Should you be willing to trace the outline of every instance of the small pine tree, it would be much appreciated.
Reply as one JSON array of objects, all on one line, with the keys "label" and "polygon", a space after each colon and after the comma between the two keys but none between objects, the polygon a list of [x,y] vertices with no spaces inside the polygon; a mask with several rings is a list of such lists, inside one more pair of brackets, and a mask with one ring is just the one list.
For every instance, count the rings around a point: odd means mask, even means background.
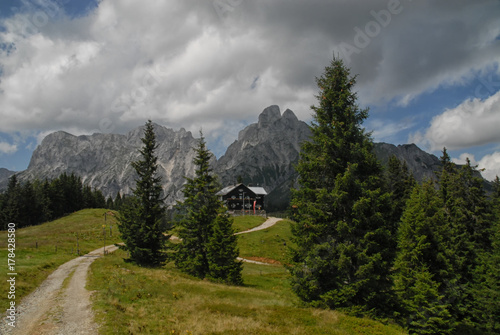
[{"label": "small pine tree", "polygon": [[407,287],[407,291],[411,297],[407,302],[409,303],[405,306],[410,314],[408,318],[407,325],[410,334],[433,335],[453,334],[454,330],[450,325],[451,315],[449,311],[450,306],[445,301],[444,296],[439,293],[439,284],[433,278],[432,274],[424,266],[420,266],[411,270],[413,281],[412,286]]},{"label": "small pine tree", "polygon": [[114,208],[116,210],[120,210],[123,201],[120,192],[117,192],[116,196],[113,202]]},{"label": "small pine tree", "polygon": [[352,90],[355,84],[355,79],[341,61],[334,59],[323,75],[317,81],[320,91],[317,97],[319,106],[313,106],[312,140],[303,143],[299,162],[296,169],[299,174],[299,188],[292,191],[292,206],[296,208],[295,215],[298,222],[292,226],[293,239],[297,246],[292,252],[290,269],[293,289],[303,301],[334,308],[346,308],[383,314],[390,311],[390,297],[392,284],[389,279],[389,273],[395,252],[395,225],[386,219],[390,210],[388,193],[383,190],[382,168],[373,153],[373,141],[360,125],[369,113],[356,104],[356,94]]},{"label": "small pine tree", "polygon": [[[209,263],[209,270],[207,276],[209,279],[229,284],[241,285],[243,283],[241,275],[242,265],[237,259],[239,252],[237,245],[237,237],[232,225],[232,221],[227,213],[220,213],[215,219],[213,227],[213,232],[208,244],[207,245],[207,256]],[[221,207],[221,212],[225,211],[225,209]]]},{"label": "small pine tree", "polygon": [[118,226],[123,240],[126,245],[122,248],[130,252],[130,261],[134,262],[140,265],[158,266],[162,264],[166,258],[164,251],[166,240],[162,227],[163,219],[165,210],[163,201],[161,181],[161,177],[157,176],[157,172],[158,166],[155,151],[157,147],[153,123],[149,120],[146,124],[142,141],[144,145],[140,151],[141,155],[141,160],[131,163],[139,177],[136,181],[136,187],[133,191],[133,197],[129,197],[123,204],[118,218],[119,224]]},{"label": "small pine tree", "polygon": [[7,224],[10,222],[14,222],[19,223],[21,218],[22,202],[21,195],[22,197],[22,188],[18,181],[17,176],[14,174],[9,178],[8,182],[8,186],[6,191],[4,195],[4,206],[2,209],[3,218],[2,219],[3,229],[7,229]]},{"label": "small pine tree", "polygon": [[233,234],[232,223],[224,212],[222,203],[216,195],[219,185],[210,165],[212,155],[207,147],[202,133],[194,160],[195,167],[195,178],[186,178],[187,182],[184,187],[183,191],[185,199],[183,203],[178,203],[178,209],[181,215],[178,225],[178,235],[183,241],[177,245],[175,257],[176,266],[185,272],[200,278],[208,277],[213,280],[236,284],[241,284],[241,266],[236,259],[238,253],[236,245],[236,238]]}]

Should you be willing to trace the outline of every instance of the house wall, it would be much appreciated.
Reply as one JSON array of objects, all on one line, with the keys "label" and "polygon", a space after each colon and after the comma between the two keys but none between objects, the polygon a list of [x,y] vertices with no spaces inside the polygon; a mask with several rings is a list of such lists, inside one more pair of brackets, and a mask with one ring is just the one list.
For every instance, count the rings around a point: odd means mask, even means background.
[{"label": "house wall", "polygon": [[[236,189],[230,192],[226,195],[222,197],[229,211],[230,210],[242,210],[244,205],[245,210],[253,210],[254,201],[256,201],[256,210],[264,210],[264,196],[255,194],[251,190],[244,186],[241,186]],[[243,189],[243,192],[239,191]],[[244,199],[242,198],[244,194]]]}]

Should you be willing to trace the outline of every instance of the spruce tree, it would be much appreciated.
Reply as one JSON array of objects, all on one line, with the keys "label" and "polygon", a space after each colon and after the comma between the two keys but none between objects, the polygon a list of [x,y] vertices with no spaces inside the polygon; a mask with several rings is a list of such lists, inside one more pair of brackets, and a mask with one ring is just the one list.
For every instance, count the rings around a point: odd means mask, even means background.
[{"label": "spruce tree", "polygon": [[489,200],[492,210],[492,220],[490,238],[491,248],[478,252],[478,266],[475,267],[473,283],[470,292],[470,296],[474,297],[474,301],[470,310],[475,327],[482,330],[486,334],[499,334],[500,332],[500,266],[500,180],[498,175],[493,182],[493,191]]},{"label": "spruce tree", "polygon": [[404,212],[398,234],[398,251],[394,267],[394,286],[398,299],[402,323],[409,329],[412,334],[443,334],[452,333],[454,326],[449,309],[451,308],[449,301],[446,297],[446,288],[444,284],[449,279],[452,268],[447,259],[447,240],[448,227],[441,200],[432,182],[427,182],[420,186],[415,187]]},{"label": "spruce tree", "polygon": [[458,325],[458,332],[464,333],[470,329],[476,327],[472,311],[475,304],[474,283],[474,276],[480,263],[481,255],[490,251],[492,247],[491,234],[491,224],[493,220],[493,215],[490,205],[487,201],[482,181],[479,177],[475,166],[472,166],[468,158],[465,165],[460,168],[450,163],[448,153],[444,149],[442,159],[444,163],[439,182],[441,196],[449,227],[447,246],[449,259],[453,267],[453,271],[445,284],[447,299],[453,302],[450,310]]},{"label": "spruce tree", "polygon": [[[207,251],[207,256],[209,263],[209,270],[207,274],[207,278],[219,282],[238,285],[242,284],[242,276],[241,278],[242,264],[237,259],[239,252],[237,245],[237,237],[232,225],[232,221],[227,213],[219,213],[219,215],[215,218],[213,226],[213,232],[206,247]],[[225,211],[225,209],[221,208],[221,212]]]},{"label": "spruce tree", "polygon": [[236,259],[238,252],[236,246],[236,238],[233,234],[232,221],[227,216],[222,203],[218,198],[216,194],[219,189],[219,185],[210,165],[212,155],[207,148],[203,135],[201,135],[194,160],[195,168],[195,178],[188,178],[183,190],[185,200],[177,205],[181,215],[178,225],[178,236],[181,240],[176,249],[175,260],[176,266],[187,273],[200,278],[208,277],[214,280],[237,284],[241,283],[241,266]]},{"label": "spruce tree", "polygon": [[128,198],[123,204],[118,218],[119,222],[118,226],[125,246],[122,248],[130,252],[130,261],[140,265],[157,266],[162,264],[166,259],[164,251],[166,240],[162,226],[165,211],[164,204],[163,192],[161,184],[161,178],[157,174],[158,165],[155,151],[157,147],[153,123],[149,120],[145,126],[144,137],[141,139],[144,145],[140,151],[141,159],[132,163],[133,166],[138,176],[136,180],[136,187],[133,191],[133,196]]},{"label": "spruce tree", "polygon": [[394,154],[389,159],[387,169],[385,173],[386,184],[387,190],[390,194],[390,196],[392,207],[390,218],[391,222],[398,223],[404,210],[406,207],[406,202],[409,198],[416,183],[412,173],[408,169],[406,161],[401,162]]},{"label": "spruce tree", "polygon": [[296,210],[297,223],[293,225],[292,230],[296,248],[290,251],[292,255],[289,269],[292,276],[292,288],[302,300],[317,305],[383,314],[390,311],[391,282],[388,275],[395,252],[395,225],[385,218],[389,215],[389,194],[382,190],[383,182],[381,166],[372,152],[373,142],[361,126],[369,112],[356,104],[357,94],[352,91],[356,80],[340,60],[334,59],[321,77],[316,79],[319,89],[318,106],[312,106],[314,120],[311,127],[312,134],[311,141],[303,143],[299,162],[296,169],[299,174],[299,188],[292,191],[292,205]]},{"label": "spruce tree", "polygon": [[490,252],[484,252],[479,255],[479,264],[474,274],[474,283],[470,294],[474,296],[474,303],[471,309],[476,328],[483,330],[487,334],[500,334],[500,266],[500,218],[497,217],[492,234],[492,248]]},{"label": "spruce tree", "polygon": [[8,186],[5,194],[4,207],[2,211],[3,213],[2,223],[4,229],[7,229],[7,225],[10,221],[19,224],[21,219],[22,203],[22,188],[18,181],[17,177],[14,173],[9,179],[8,182]]},{"label": "spruce tree", "polygon": [[120,192],[117,192],[116,196],[113,203],[114,205],[114,209],[116,210],[120,210],[123,201]]}]

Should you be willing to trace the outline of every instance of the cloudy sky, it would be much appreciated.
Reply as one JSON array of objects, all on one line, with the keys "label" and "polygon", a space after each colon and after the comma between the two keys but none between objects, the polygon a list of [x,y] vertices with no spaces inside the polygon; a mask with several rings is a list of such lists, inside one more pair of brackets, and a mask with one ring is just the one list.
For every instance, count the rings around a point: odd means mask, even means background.
[{"label": "cloudy sky", "polygon": [[396,144],[415,143],[423,149],[438,156],[445,146],[458,163],[468,157],[485,169],[484,176],[491,180],[500,170],[500,2],[496,0],[355,0],[163,0],[147,1],[117,0],[1,0],[0,12],[0,166],[13,170],[25,170],[33,151],[46,134],[60,129],[78,135],[99,132],[125,133],[150,119],[165,126],[176,129],[183,127],[196,133],[202,128],[212,149],[219,157],[244,126],[256,121],[259,113],[267,106],[277,103],[283,111],[289,107],[301,120],[309,121],[317,90],[315,80],[335,55],[343,59],[357,77],[359,105],[370,108],[370,116],[364,125],[373,135],[374,140]]}]

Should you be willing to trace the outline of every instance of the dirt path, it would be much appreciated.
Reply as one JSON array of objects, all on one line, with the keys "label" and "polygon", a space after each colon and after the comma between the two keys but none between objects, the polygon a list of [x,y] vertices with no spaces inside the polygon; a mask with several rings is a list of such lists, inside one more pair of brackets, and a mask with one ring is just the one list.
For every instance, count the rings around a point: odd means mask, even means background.
[{"label": "dirt path", "polygon": [[248,230],[236,233],[235,234],[235,235],[253,232],[266,229],[272,226],[283,219],[273,217],[269,217],[265,222],[258,226]]},{"label": "dirt path", "polygon": [[[85,289],[87,274],[90,264],[104,253],[102,247],[86,255],[72,260],[62,265],[56,270],[32,293],[22,300],[19,306],[16,321],[16,328],[9,327],[4,324],[0,325],[0,334],[29,335],[33,334],[42,335],[97,334],[97,326],[94,321],[90,300],[90,292]],[[115,251],[118,247],[111,245],[105,247],[107,252]]]},{"label": "dirt path", "polygon": [[[23,335],[75,335],[79,334],[86,335],[98,334],[97,327],[94,320],[90,299],[90,292],[85,289],[88,270],[93,261],[103,255],[103,247],[85,255],[69,261],[58,268],[33,292],[24,299],[18,307],[18,311],[16,319],[16,328],[9,327],[4,323],[0,324],[0,334]],[[248,233],[269,228],[282,219],[268,218],[262,225],[236,234]],[[113,252],[118,248],[114,245],[106,246],[106,252]],[[268,264],[250,260],[240,259],[244,261],[259,264]]]}]

